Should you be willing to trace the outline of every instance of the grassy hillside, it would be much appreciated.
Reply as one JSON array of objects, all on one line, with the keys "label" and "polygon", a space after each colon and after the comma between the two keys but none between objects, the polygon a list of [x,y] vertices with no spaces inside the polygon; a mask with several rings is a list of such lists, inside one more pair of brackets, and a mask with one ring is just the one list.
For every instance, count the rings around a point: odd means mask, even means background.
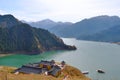
[{"label": "grassy hillside", "polygon": [[57,78],[52,76],[47,76],[43,74],[38,75],[40,74],[17,74],[17,75],[12,73],[10,73],[16,69],[17,68],[10,67],[0,66],[0,80],[63,80],[66,75],[67,75],[67,78],[65,79],[70,80],[92,80],[90,79],[81,73],[82,72],[77,69],[71,66],[68,66],[67,64],[66,68],[63,69],[61,75],[58,77]]}]

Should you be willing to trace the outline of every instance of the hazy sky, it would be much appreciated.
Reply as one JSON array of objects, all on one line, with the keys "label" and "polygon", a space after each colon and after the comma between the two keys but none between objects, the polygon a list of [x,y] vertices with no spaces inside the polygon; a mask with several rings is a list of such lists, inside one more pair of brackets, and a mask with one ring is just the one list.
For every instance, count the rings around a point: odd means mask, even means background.
[{"label": "hazy sky", "polygon": [[76,22],[81,20],[82,19],[91,17],[95,16],[104,15],[115,15],[120,16],[120,0],[0,0],[0,14],[12,14],[19,19],[24,20],[31,21],[35,21],[49,18],[55,21],[64,21]]}]

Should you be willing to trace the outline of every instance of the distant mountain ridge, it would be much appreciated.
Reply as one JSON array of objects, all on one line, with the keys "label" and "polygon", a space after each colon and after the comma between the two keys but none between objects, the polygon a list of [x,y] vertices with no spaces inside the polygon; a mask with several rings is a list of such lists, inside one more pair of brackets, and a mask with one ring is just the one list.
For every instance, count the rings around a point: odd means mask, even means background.
[{"label": "distant mountain ridge", "polygon": [[61,33],[59,33],[60,35],[58,36],[67,37],[76,37],[74,38],[87,35],[91,35],[95,33],[97,33],[104,30],[108,29],[116,25],[119,25],[120,23],[120,18],[116,16],[96,16],[98,17],[94,17],[89,19],[85,19],[81,21],[71,25],[72,26],[66,27],[67,28],[63,29]]},{"label": "distant mountain ridge", "polygon": [[46,29],[48,29],[56,25],[56,22],[53,21],[49,19],[45,19],[45,20],[34,22],[27,22],[28,24],[34,27]]},{"label": "distant mountain ridge", "polygon": [[[17,53],[21,52],[29,54],[37,54],[45,51],[56,50],[75,50],[76,48],[75,46],[71,46],[64,44],[64,42],[58,37],[53,34],[52,34],[48,31],[43,29],[32,27],[29,25],[25,23],[23,23],[14,17],[15,16],[9,15],[2,15],[4,16],[0,16],[0,26],[1,24],[0,29],[0,53],[14,53],[19,52]],[[2,24],[5,23],[5,25]]]},{"label": "distant mountain ridge", "polygon": [[55,26],[49,29],[48,30],[53,33],[59,36],[59,34],[60,36],[63,31],[65,29],[73,24],[74,23],[66,22],[64,23],[58,24]]},{"label": "distant mountain ridge", "polygon": [[[105,40],[105,38],[103,38],[104,36],[111,37],[112,37],[112,33],[113,33],[114,35],[115,31],[112,32],[111,35],[109,34],[107,34],[110,29],[112,30],[117,30],[115,29],[114,28],[120,25],[120,18],[118,16],[114,16],[102,15],[103,16],[98,16],[86,19],[84,19],[78,22],[74,23],[68,23],[70,22],[66,23],[54,23],[57,25],[52,26],[54,25],[50,26],[52,25],[47,25],[50,27],[48,28],[47,26],[46,29],[55,34],[58,36],[63,37],[71,38],[75,38],[85,40],[89,40],[104,41],[118,41],[119,39],[118,40],[119,36],[115,36],[118,37],[118,38],[116,38],[113,40],[109,38],[107,39],[109,40]],[[106,33],[103,36],[102,32]],[[46,24],[47,24],[47,20],[46,22],[43,23]],[[45,27],[40,27],[44,29],[45,29]],[[95,35],[99,37],[96,37],[96,39],[95,39]],[[98,35],[102,34],[102,36],[100,36]],[[52,22],[54,22],[53,20]],[[40,26],[39,24],[38,26]],[[34,27],[36,27],[35,25]],[[106,35],[110,35],[108,36]]]},{"label": "distant mountain ridge", "polygon": [[95,41],[110,42],[120,42],[120,25],[116,26],[115,26],[109,29],[101,31],[101,32],[91,35],[86,36],[78,37],[78,39],[86,40]]},{"label": "distant mountain ridge", "polygon": [[47,19],[43,20],[34,22],[25,22],[34,27],[45,29],[48,30],[50,30],[54,27],[58,25],[69,24],[67,23],[73,24],[69,22],[55,22],[49,19]]}]

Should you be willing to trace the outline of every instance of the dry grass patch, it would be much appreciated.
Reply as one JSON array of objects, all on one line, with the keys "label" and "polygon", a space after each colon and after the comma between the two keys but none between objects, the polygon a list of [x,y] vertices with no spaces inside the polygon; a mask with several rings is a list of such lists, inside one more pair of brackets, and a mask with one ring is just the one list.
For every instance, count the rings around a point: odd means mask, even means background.
[{"label": "dry grass patch", "polygon": [[69,66],[67,65],[62,71],[61,75],[58,77],[57,78],[49,75],[50,76],[47,76],[43,74],[17,74],[17,75],[10,72],[12,72],[17,68],[10,67],[6,67],[0,66],[0,80],[63,80],[66,75],[67,75],[67,80],[92,80],[90,79],[81,73],[82,72],[78,70],[78,69],[71,66]]}]

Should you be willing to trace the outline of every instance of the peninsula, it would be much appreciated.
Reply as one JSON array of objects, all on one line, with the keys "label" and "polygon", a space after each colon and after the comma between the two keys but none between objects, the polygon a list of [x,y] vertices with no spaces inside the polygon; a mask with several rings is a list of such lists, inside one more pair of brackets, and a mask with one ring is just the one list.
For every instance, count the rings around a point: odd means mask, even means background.
[{"label": "peninsula", "polygon": [[57,50],[76,50],[76,47],[74,46],[72,46],[64,44],[63,40],[58,37],[55,35],[51,33],[47,30],[46,30],[39,28],[32,27],[29,25],[25,23],[23,23],[13,16],[14,15],[9,14],[7,15],[0,15],[0,54],[2,53],[6,54],[4,53],[19,53],[34,54],[38,54],[46,51]]}]

